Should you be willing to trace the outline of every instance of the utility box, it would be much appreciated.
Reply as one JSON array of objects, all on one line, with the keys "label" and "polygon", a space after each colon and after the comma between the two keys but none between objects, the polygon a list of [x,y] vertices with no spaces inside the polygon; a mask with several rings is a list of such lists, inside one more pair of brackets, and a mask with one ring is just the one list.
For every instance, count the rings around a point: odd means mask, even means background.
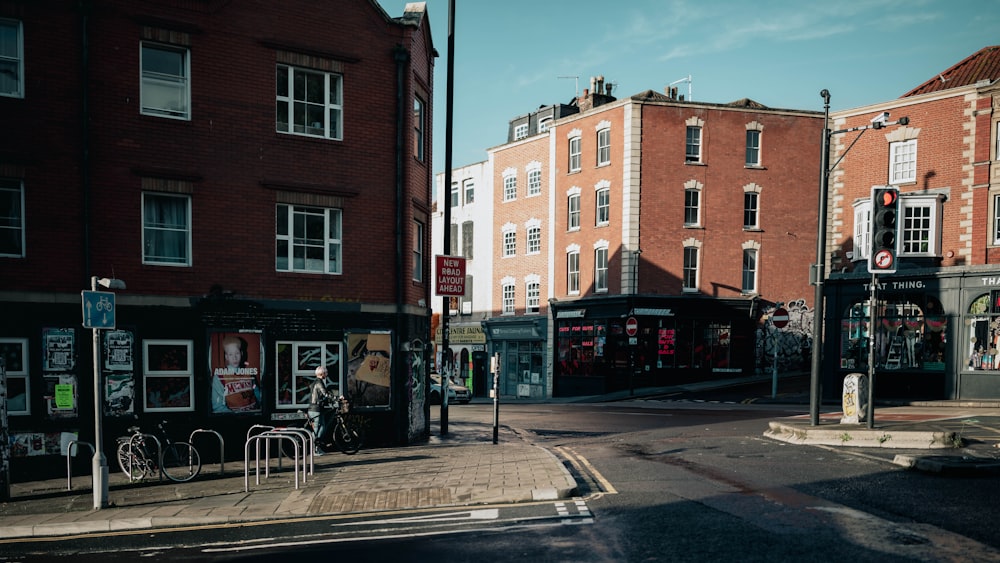
[{"label": "utility box", "polygon": [[843,400],[841,424],[858,424],[862,422],[866,422],[867,413],[868,389],[868,375],[861,373],[850,373],[844,378],[842,400]]}]

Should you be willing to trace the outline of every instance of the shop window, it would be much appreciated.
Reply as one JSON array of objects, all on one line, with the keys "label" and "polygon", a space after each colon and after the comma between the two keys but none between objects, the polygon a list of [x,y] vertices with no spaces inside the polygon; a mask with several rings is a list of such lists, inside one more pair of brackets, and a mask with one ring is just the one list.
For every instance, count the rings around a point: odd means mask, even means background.
[{"label": "shop window", "polygon": [[173,412],[194,410],[193,393],[193,340],[144,340],[143,344],[145,412]]},{"label": "shop window", "polygon": [[854,303],[844,313],[841,323],[840,364],[842,369],[863,371],[869,367],[869,339],[874,338],[875,368],[879,370],[907,370],[944,371],[946,348],[944,338],[947,322],[939,302],[933,298],[923,300],[918,297],[915,302],[904,298],[881,301],[876,317],[877,322],[874,332],[870,326],[870,308],[867,300]]},{"label": "shop window", "polygon": [[969,333],[966,338],[966,344],[964,362],[968,369],[979,370],[1000,371],[1000,290],[993,290],[989,293],[979,296],[970,306],[965,324],[968,328]]},{"label": "shop window", "polygon": [[28,368],[28,340],[20,338],[0,338],[0,374],[5,374],[7,387],[7,411],[9,416],[31,415],[30,389],[30,380]]},{"label": "shop window", "polygon": [[276,386],[277,407],[282,408],[307,408],[310,400],[310,386],[315,378],[315,369],[321,365],[326,366],[329,372],[327,385],[331,392],[338,393],[344,388],[341,381],[341,344],[337,342],[296,342],[278,341],[276,345]]}]

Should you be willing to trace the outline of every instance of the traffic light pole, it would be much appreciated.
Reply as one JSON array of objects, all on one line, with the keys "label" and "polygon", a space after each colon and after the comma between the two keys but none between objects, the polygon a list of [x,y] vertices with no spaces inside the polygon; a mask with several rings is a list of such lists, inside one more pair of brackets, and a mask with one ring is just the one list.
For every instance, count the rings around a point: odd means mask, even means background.
[{"label": "traffic light pole", "polygon": [[876,349],[876,325],[878,321],[878,301],[877,297],[878,281],[878,272],[871,272],[871,280],[869,302],[869,331],[868,346],[869,350],[868,383],[868,392],[866,408],[866,422],[868,430],[874,428],[874,387],[875,383]]}]

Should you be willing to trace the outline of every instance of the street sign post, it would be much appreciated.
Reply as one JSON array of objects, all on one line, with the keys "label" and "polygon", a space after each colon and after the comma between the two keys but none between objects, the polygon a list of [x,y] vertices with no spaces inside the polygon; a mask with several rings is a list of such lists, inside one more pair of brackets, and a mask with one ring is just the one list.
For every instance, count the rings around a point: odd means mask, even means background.
[{"label": "street sign post", "polygon": [[91,291],[81,291],[82,295],[82,301],[83,323],[84,328],[99,329],[112,329],[116,328],[115,316],[115,293],[111,292]]}]

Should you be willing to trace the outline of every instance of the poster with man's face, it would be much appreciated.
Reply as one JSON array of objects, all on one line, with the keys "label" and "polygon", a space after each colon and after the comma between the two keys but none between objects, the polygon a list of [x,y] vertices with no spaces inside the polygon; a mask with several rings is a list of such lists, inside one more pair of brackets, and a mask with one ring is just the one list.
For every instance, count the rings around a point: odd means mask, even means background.
[{"label": "poster with man's face", "polygon": [[346,394],[351,401],[351,408],[373,407],[389,409],[390,401],[392,351],[392,335],[388,332],[371,333],[348,333],[347,338],[347,353]]},{"label": "poster with man's face", "polygon": [[262,390],[261,383],[262,371],[261,334],[257,332],[216,332],[211,335],[210,349],[211,389],[211,412],[216,413],[257,413],[262,411]]}]

